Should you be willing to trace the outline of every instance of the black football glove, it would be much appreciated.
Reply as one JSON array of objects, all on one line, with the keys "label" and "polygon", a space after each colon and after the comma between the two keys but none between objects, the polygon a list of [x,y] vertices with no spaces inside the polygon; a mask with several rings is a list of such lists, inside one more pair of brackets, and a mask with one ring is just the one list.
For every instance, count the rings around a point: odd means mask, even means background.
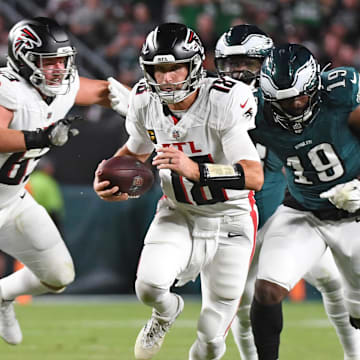
[{"label": "black football glove", "polygon": [[65,145],[71,136],[75,136],[79,134],[79,129],[71,128],[74,122],[78,121],[83,119],[79,116],[71,116],[66,118],[62,119],[51,125],[45,129],[38,129],[34,131],[23,131],[27,150],[31,149],[35,149],[56,146],[61,146]]}]

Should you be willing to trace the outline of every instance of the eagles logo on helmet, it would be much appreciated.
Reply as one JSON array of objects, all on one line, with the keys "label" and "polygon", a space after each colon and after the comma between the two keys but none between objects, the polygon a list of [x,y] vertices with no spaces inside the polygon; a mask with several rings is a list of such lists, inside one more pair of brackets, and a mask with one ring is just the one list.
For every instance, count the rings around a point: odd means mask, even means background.
[{"label": "eagles logo on helmet", "polygon": [[[260,83],[265,101],[270,105],[274,120],[276,122],[286,129],[296,134],[302,133],[305,127],[313,121],[319,112],[320,88],[320,75],[319,64],[308,49],[302,45],[294,44],[288,44],[274,48],[264,62],[261,70],[260,79]],[[308,100],[306,106],[302,109],[301,114],[291,112],[283,107],[284,100],[293,99],[304,95],[308,96]]]},{"label": "eagles logo on helmet", "polygon": [[229,76],[233,78],[249,84],[257,82],[263,60],[269,54],[273,44],[272,39],[264,32],[255,25],[243,24],[233,27],[221,36],[216,45],[215,54],[215,64],[217,71],[220,76]]}]

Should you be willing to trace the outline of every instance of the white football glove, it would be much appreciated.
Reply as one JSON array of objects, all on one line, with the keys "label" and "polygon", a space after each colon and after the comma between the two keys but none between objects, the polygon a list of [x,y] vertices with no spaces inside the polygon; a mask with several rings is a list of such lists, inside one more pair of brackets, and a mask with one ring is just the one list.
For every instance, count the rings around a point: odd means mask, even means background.
[{"label": "white football glove", "polygon": [[47,135],[49,139],[49,144],[56,146],[61,146],[65,145],[71,136],[76,136],[79,134],[79,130],[75,128],[70,128],[76,120],[76,122],[83,119],[79,116],[72,116],[60,120],[54,124],[50,126],[44,131]]},{"label": "white football glove", "polygon": [[349,213],[353,213],[360,209],[360,181],[357,179],[352,180],[352,181],[341,184],[335,186],[329,190],[320,194],[320,198],[326,198],[334,205],[339,209],[347,210]]},{"label": "white football glove", "polygon": [[79,130],[71,127],[75,121],[83,120],[80,116],[70,116],[65,118],[61,119],[44,129],[39,128],[33,131],[29,131],[23,130],[25,145],[27,150],[35,149],[39,149],[47,147],[56,146],[61,146],[65,145],[71,136],[75,136],[79,134]]},{"label": "white football glove", "polygon": [[109,83],[108,87],[109,93],[109,101],[110,99],[112,109],[117,112],[121,115],[125,117],[127,113],[128,109],[130,94],[130,90],[125,86],[112,77],[110,77],[106,80],[110,82]]}]

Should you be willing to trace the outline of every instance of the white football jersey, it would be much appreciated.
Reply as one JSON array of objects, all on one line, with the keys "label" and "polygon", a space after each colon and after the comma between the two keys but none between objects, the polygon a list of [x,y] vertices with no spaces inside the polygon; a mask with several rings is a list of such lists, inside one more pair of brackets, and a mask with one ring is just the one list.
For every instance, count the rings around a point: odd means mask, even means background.
[{"label": "white football jersey", "polygon": [[[75,80],[71,85],[69,93],[65,95],[59,95],[48,105],[42,98],[38,91],[25,80],[10,69],[6,67],[0,69],[0,105],[14,112],[13,118],[8,128],[19,130],[35,130],[38,128],[44,128],[65,117],[68,112],[74,104],[79,87],[79,76],[76,75]],[[24,187],[31,173],[35,168],[40,159],[45,153],[49,151],[49,147],[42,149],[33,149],[25,152],[15,153],[0,153],[0,208],[4,207],[11,202],[12,198],[18,194]]]},{"label": "white football jersey", "polygon": [[[248,135],[247,131],[255,127],[255,118],[257,107],[251,88],[243,83],[231,79],[207,78],[202,83],[196,100],[180,120],[165,110],[158,97],[148,91],[143,80],[137,83],[132,91],[129,110],[126,121],[126,127],[130,136],[127,142],[128,149],[135,154],[147,154],[159,147],[173,146],[182,151],[193,160],[200,163],[233,164],[243,159],[260,161],[257,152]],[[247,190],[234,190],[215,187],[201,186],[167,169],[161,169],[160,173],[161,185],[165,195],[173,201],[175,205],[201,214],[216,215],[220,212],[234,213],[239,210],[250,211],[249,197],[253,194]]]}]

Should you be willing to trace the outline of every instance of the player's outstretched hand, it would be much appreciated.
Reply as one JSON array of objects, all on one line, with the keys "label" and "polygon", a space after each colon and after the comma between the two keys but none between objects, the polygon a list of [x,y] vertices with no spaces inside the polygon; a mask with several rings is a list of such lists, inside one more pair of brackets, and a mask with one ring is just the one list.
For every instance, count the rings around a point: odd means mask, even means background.
[{"label": "player's outstretched hand", "polygon": [[73,123],[79,121],[83,119],[79,116],[70,116],[60,120],[48,127],[44,132],[48,137],[49,141],[49,145],[57,146],[61,146],[65,145],[71,136],[76,136],[79,134],[79,130],[73,127],[72,129]]},{"label": "player's outstretched hand", "polygon": [[112,109],[117,112],[121,115],[125,117],[126,117],[128,109],[129,100],[130,94],[130,90],[125,86],[112,77],[110,77],[106,80],[109,82],[108,88],[109,92],[109,98],[111,105]]},{"label": "player's outstretched hand", "polygon": [[105,180],[107,181],[100,181],[99,177],[101,174],[101,166],[105,161],[104,159],[98,166],[95,172],[95,175],[93,183],[93,188],[97,195],[103,200],[111,202],[128,200],[129,196],[125,193],[119,193],[119,188],[120,187],[116,186],[109,188],[110,182],[111,181]]},{"label": "player's outstretched hand", "polygon": [[49,126],[45,129],[38,128],[37,130],[32,131],[22,130],[24,136],[25,146],[27,150],[34,149],[39,149],[54,146],[61,146],[65,145],[71,136],[75,136],[79,134],[78,130],[72,127],[73,123],[83,119],[79,116],[69,116],[54,123]]},{"label": "player's outstretched hand", "polygon": [[352,181],[341,184],[335,186],[329,190],[320,194],[320,198],[326,198],[334,205],[338,208],[345,210],[351,213],[353,213],[360,209],[360,181],[357,179],[352,180]]}]

